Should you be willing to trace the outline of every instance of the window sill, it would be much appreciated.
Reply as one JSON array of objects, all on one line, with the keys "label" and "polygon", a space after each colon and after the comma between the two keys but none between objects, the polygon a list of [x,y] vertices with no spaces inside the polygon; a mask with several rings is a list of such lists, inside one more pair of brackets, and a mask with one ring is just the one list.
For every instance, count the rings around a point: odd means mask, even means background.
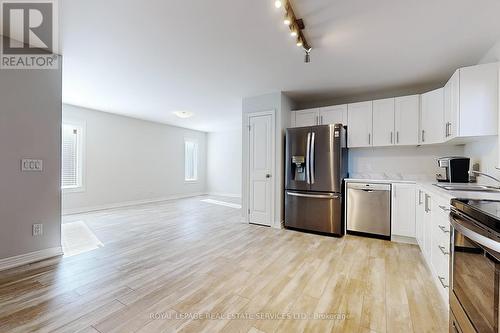
[{"label": "window sill", "polygon": [[62,188],[62,193],[65,194],[76,193],[80,193],[85,192],[85,188],[83,187],[69,187],[67,188]]}]

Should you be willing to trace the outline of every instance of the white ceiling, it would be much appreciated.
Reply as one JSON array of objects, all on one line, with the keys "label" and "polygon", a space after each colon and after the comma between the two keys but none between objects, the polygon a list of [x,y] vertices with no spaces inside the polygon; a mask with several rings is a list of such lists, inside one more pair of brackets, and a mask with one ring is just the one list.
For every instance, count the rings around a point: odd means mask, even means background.
[{"label": "white ceiling", "polygon": [[[282,22],[283,11],[274,9],[274,0],[104,0],[64,0],[62,8],[62,52],[64,57],[63,80],[63,99],[65,103],[206,131],[215,131],[240,127],[242,97],[275,91],[285,91],[300,102],[311,102],[420,84],[442,82],[457,67],[475,64],[500,36],[500,0],[376,0],[293,0],[295,10],[306,22],[305,34],[313,48],[311,64],[303,64],[303,54],[295,45]],[[173,111],[193,111],[194,117],[184,120],[175,118]]]}]

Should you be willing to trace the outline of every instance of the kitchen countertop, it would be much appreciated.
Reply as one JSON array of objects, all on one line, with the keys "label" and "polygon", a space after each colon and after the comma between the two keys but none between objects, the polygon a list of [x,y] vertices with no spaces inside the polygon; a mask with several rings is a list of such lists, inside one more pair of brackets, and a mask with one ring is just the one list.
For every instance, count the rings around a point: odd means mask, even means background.
[{"label": "kitchen countertop", "polygon": [[[434,186],[437,182],[435,179],[434,181],[428,180],[423,181],[421,180],[402,180],[378,179],[346,178],[346,183],[350,182],[373,183],[397,184],[398,183],[415,184],[421,187],[426,191],[438,195],[444,199],[449,200],[457,198],[462,199],[485,200],[496,200],[500,201],[500,192],[489,192],[467,191],[450,191]],[[476,184],[470,184],[473,185],[478,185]]]}]

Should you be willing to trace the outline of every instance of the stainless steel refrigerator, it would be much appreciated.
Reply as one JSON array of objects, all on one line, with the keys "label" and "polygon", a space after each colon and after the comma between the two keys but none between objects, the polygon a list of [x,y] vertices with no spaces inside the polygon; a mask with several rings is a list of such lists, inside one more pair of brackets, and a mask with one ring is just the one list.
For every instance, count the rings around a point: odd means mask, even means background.
[{"label": "stainless steel refrigerator", "polygon": [[286,129],[285,190],[285,227],[326,233],[341,237],[344,233],[343,210],[343,181],[347,176],[348,153],[346,131],[342,124]]}]

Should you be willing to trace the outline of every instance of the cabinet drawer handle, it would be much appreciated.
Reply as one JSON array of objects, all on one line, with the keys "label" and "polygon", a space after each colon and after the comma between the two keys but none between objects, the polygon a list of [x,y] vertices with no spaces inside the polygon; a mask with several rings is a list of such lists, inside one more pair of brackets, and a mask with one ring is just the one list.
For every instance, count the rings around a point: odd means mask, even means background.
[{"label": "cabinet drawer handle", "polygon": [[438,225],[438,228],[442,231],[444,232],[442,233],[449,233],[450,231],[446,229],[446,227],[442,225]]},{"label": "cabinet drawer handle", "polygon": [[438,278],[440,282],[444,289],[445,288],[449,288],[449,286],[444,283],[445,279],[444,277],[438,276]]},{"label": "cabinet drawer handle", "polygon": [[439,205],[439,206],[443,211],[447,212],[452,211],[450,209],[443,205]]},{"label": "cabinet drawer handle", "polygon": [[447,252],[445,247],[439,245],[438,247],[441,251],[443,254],[444,255],[449,255],[449,252]]}]

